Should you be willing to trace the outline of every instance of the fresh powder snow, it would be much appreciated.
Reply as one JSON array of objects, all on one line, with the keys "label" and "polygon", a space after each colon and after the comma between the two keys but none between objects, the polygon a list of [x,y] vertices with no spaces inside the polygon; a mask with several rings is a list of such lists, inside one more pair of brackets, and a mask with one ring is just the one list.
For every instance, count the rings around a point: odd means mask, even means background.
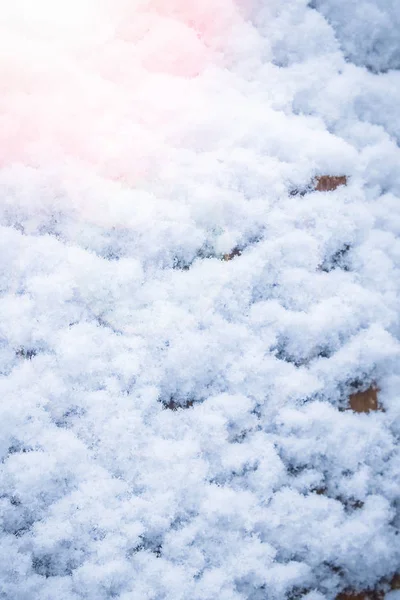
[{"label": "fresh powder snow", "polygon": [[332,600],[373,590],[376,598],[399,599],[394,582],[400,566],[400,459],[397,445],[400,431],[400,4],[395,0],[0,0],[0,453],[0,600]]}]

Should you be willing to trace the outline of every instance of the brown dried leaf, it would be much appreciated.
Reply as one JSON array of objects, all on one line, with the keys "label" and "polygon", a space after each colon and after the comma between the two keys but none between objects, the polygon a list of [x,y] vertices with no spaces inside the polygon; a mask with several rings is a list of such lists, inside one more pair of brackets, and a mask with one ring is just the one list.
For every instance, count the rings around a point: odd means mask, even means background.
[{"label": "brown dried leaf", "polygon": [[236,257],[237,256],[241,256],[242,252],[243,251],[238,248],[234,248],[231,253],[223,255],[223,260],[225,261],[229,261]]},{"label": "brown dried leaf", "polygon": [[378,398],[378,388],[374,385],[364,391],[359,391],[354,393],[350,395],[349,400],[350,408],[354,411],[360,413],[368,413],[371,411],[376,411],[379,409]]},{"label": "brown dried leaf", "polygon": [[337,176],[323,175],[325,176],[320,176],[316,178],[315,190],[321,192],[332,191],[343,185],[347,185],[347,176]]}]

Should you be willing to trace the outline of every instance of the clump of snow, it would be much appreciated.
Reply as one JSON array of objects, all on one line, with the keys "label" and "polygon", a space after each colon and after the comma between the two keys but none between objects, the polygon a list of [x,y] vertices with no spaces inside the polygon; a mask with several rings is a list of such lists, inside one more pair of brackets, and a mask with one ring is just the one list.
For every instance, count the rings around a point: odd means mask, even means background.
[{"label": "clump of snow", "polygon": [[332,25],[347,57],[357,65],[363,65],[377,72],[384,72],[390,69],[400,69],[400,49],[398,32],[400,25],[400,12],[397,0],[363,0],[356,2],[350,2],[346,0],[312,0],[311,5],[318,9],[328,20]]},{"label": "clump of snow", "polygon": [[[342,589],[370,589],[394,576],[400,560],[398,499],[400,412],[400,331],[398,313],[400,289],[400,163],[399,72],[377,75],[346,61],[322,2],[319,13],[304,0],[190,2],[182,0],[84,0],[67,3],[15,1],[3,9],[0,19],[0,357],[1,361],[0,578],[4,600],[137,600],[232,600],[333,599]],[[383,410],[361,415],[346,410],[355,383],[365,389],[377,383]],[[347,185],[328,192],[313,191],[310,182],[322,175],[347,176]],[[236,248],[242,251],[230,261],[221,260]],[[356,48],[357,62],[366,64],[365,54]],[[354,28],[364,28],[363,19],[354,17]]]}]

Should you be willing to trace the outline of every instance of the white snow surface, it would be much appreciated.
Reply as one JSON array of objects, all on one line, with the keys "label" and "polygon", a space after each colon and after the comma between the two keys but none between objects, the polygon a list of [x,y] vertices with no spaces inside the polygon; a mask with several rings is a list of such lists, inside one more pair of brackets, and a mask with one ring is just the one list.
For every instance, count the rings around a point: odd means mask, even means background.
[{"label": "white snow surface", "polygon": [[[399,307],[400,287],[400,72],[388,68],[399,66],[398,1],[319,0],[312,7],[304,0],[59,0],[0,0],[0,355],[1,359],[0,592],[1,600],[332,600],[342,589],[368,589],[393,576],[400,563],[399,525],[400,341]],[[364,414],[343,410],[354,381],[379,385],[383,411]],[[313,192],[307,187],[315,176],[348,175],[348,185],[331,192]],[[373,42],[367,12],[383,15]],[[244,251],[229,262],[220,259],[237,246]]]},{"label": "white snow surface", "polygon": [[334,27],[344,50],[347,56],[357,64],[366,66],[375,72],[386,71],[390,69],[400,69],[400,48],[399,39],[400,17],[400,6],[398,0],[313,0],[309,3],[323,13]]}]

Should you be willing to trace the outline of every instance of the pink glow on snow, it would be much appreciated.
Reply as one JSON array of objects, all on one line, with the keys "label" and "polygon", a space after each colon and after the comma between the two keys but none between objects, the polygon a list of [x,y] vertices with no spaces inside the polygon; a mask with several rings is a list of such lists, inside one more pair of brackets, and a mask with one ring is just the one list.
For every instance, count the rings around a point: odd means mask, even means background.
[{"label": "pink glow on snow", "polygon": [[132,184],[145,174],[154,157],[161,157],[163,143],[168,137],[169,128],[174,119],[179,121],[179,107],[191,101],[179,81],[197,77],[202,74],[229,37],[230,29],[238,16],[231,0],[205,0],[201,2],[182,0],[74,0],[66,2],[50,0],[13,0],[0,18],[0,166],[21,162],[35,167],[77,161],[106,177],[125,180]]}]

